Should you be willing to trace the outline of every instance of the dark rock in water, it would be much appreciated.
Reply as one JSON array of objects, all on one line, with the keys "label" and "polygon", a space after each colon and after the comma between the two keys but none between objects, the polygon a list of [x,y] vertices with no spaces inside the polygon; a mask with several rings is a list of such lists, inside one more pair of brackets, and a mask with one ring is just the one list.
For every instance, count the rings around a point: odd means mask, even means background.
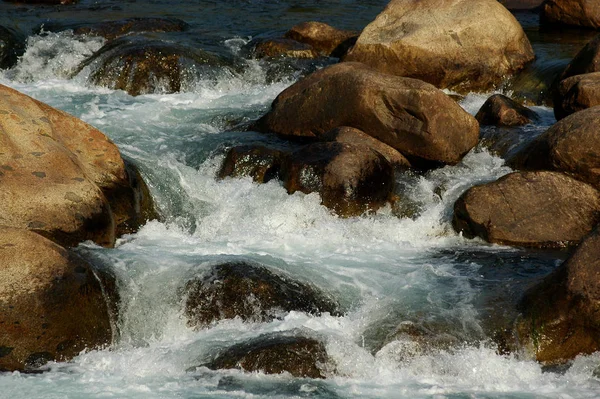
[{"label": "dark rock in water", "polygon": [[554,105],[554,113],[557,120],[561,119],[576,112],[589,108],[600,105],[600,72],[591,73],[573,76],[563,80],[559,84],[555,94]]},{"label": "dark rock in water", "polygon": [[537,138],[514,157],[509,163],[511,167],[528,170],[552,170],[564,172],[595,187],[600,189],[600,144],[598,126],[600,122],[600,105],[572,114],[561,120]]},{"label": "dark rock in water", "polygon": [[193,279],[187,282],[184,290],[186,295],[185,310],[189,326],[204,326],[216,321],[238,317],[244,320],[255,321],[268,321],[278,316],[278,312],[298,311],[313,314],[319,314],[323,312],[339,315],[338,305],[332,300],[311,285],[295,281],[286,276],[273,272],[265,267],[247,263],[238,262],[216,265],[205,275]]},{"label": "dark rock in water", "polygon": [[325,378],[328,371],[327,367],[330,362],[324,344],[316,339],[282,333],[262,335],[252,340],[235,345],[218,354],[215,359],[203,366],[214,370],[227,369],[239,369],[249,372],[262,372],[268,374],[278,374],[286,372],[297,378]]},{"label": "dark rock in water", "polygon": [[513,11],[530,10],[534,10],[539,9],[545,0],[498,0],[501,4],[505,6],[509,10]]},{"label": "dark rock in water", "polygon": [[376,71],[360,63],[345,62],[324,68],[306,77],[282,92],[275,100],[270,111],[252,126],[255,130],[274,133],[287,137],[320,137],[330,130],[343,125],[359,129],[396,149],[411,161],[415,159],[436,164],[443,163],[455,164],[477,143],[479,135],[479,125],[476,120],[445,94],[431,85],[415,79],[394,76]]},{"label": "dark rock in water", "polygon": [[583,27],[596,29],[600,28],[600,3],[596,0],[548,0],[543,4],[540,20],[541,24],[564,25],[578,27]]},{"label": "dark rock in water", "polygon": [[383,155],[390,164],[396,167],[403,168],[408,168],[411,166],[409,161],[398,151],[390,146],[370,136],[358,129],[345,126],[338,127],[324,134],[321,138],[326,141],[333,141],[343,143],[366,146]]},{"label": "dark rock in water", "polygon": [[290,29],[285,35],[286,38],[292,39],[309,45],[322,55],[336,57],[342,57],[356,41],[360,32],[339,30],[327,24],[320,22],[311,21],[298,24]]},{"label": "dark rock in water", "polygon": [[73,32],[79,35],[91,35],[102,36],[108,40],[112,40],[119,37],[132,33],[151,32],[180,32],[188,29],[189,25],[180,19],[172,18],[131,18],[122,20],[101,22],[96,24],[76,27]]},{"label": "dark rock in water", "polygon": [[232,148],[228,151],[222,166],[218,173],[217,178],[251,176],[255,182],[265,183],[278,176],[281,165],[286,154],[280,150],[258,145],[246,145],[242,146],[237,146]]},{"label": "dark rock in water", "polygon": [[137,37],[123,37],[114,40],[105,45],[81,65],[78,72],[86,66],[91,68],[89,80],[94,84],[127,91],[131,95],[136,95],[154,93],[171,93],[191,89],[196,81],[200,79],[215,79],[220,76],[231,75],[234,69],[232,64],[221,57],[202,50],[187,47],[176,44],[144,39]]},{"label": "dark rock in water", "polygon": [[501,94],[495,94],[489,97],[477,113],[475,117],[481,125],[510,126],[518,126],[530,123],[534,120],[539,119],[538,115],[533,111],[528,108],[523,106],[510,98]]},{"label": "dark rock in water", "polygon": [[564,70],[556,81],[555,86],[561,81],[572,76],[596,72],[600,72],[600,33],[587,43],[577,54]]},{"label": "dark rock in water", "polygon": [[311,144],[291,154],[284,163],[281,170],[281,177],[288,192],[292,193],[299,191],[306,193],[318,192],[324,205],[333,210],[339,215],[344,217],[357,216],[367,212],[376,210],[387,202],[394,187],[394,178],[393,169],[389,162],[380,154],[368,147],[364,146],[333,142]]},{"label": "dark rock in water", "polygon": [[600,301],[600,283],[598,270],[600,270],[600,233],[598,229],[582,241],[579,247],[561,266],[539,283],[526,292],[519,306],[522,316],[516,320],[514,332],[516,341],[516,350],[524,351],[532,355],[540,362],[547,364],[562,364],[581,354],[589,354],[600,350],[600,319],[598,309]]},{"label": "dark rock in water", "polygon": [[0,25],[0,69],[6,69],[10,68],[16,64],[18,59],[18,56],[21,55],[25,48],[24,41],[20,39],[16,33]]},{"label": "dark rock in water", "polygon": [[254,40],[247,45],[253,49],[252,53],[255,58],[275,58],[284,57],[310,59],[317,58],[319,55],[310,45],[289,39],[268,39],[264,40]]},{"label": "dark rock in water", "polygon": [[113,332],[111,326],[111,312],[115,304],[108,304],[106,300],[115,300],[114,290],[115,284],[106,273],[100,273],[76,255],[35,233],[24,229],[0,227],[0,304],[0,371],[26,370],[39,367],[50,360],[67,361],[78,355],[81,350],[102,347],[111,343]]},{"label": "dark rock in water", "polygon": [[470,238],[477,236],[493,243],[531,247],[558,247],[577,243],[590,232],[600,220],[600,193],[589,185],[557,172],[516,172],[505,176],[494,182],[470,188],[455,202],[453,225],[455,229]]}]

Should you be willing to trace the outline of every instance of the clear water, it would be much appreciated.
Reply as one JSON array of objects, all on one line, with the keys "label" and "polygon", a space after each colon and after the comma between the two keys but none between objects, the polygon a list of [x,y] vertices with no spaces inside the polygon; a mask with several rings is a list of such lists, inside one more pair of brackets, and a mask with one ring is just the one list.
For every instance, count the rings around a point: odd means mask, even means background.
[{"label": "clear water", "polygon": [[[498,355],[490,335],[514,316],[514,302],[527,286],[557,266],[564,254],[524,251],[462,238],[450,226],[453,202],[470,186],[495,179],[511,171],[502,160],[479,146],[458,165],[440,169],[421,176],[398,177],[400,185],[409,186],[408,194],[421,211],[414,219],[396,217],[389,207],[365,217],[341,219],[322,206],[317,195],[289,194],[275,181],[260,186],[249,179],[214,180],[225,149],[233,144],[276,140],[255,133],[235,131],[235,125],[261,116],[278,93],[297,79],[302,70],[268,80],[266,64],[246,59],[239,75],[198,82],[185,93],[135,96],[87,84],[86,70],[70,78],[80,61],[103,45],[103,39],[74,37],[71,32],[35,34],[43,22],[46,27],[137,16],[179,17],[191,25],[190,31],[166,36],[223,54],[236,55],[240,47],[253,37],[281,33],[300,21],[321,20],[346,29],[360,29],[382,9],[386,1],[193,1],[179,2],[161,1],[95,2],[84,0],[72,7],[33,7],[0,2],[0,24],[15,28],[29,36],[27,50],[15,68],[0,72],[0,82],[75,115],[104,131],[143,172],[164,221],[150,221],[138,233],[120,238],[115,249],[104,249],[86,242],[77,249],[83,255],[112,269],[120,280],[120,336],[109,348],[82,353],[69,363],[51,363],[44,374],[0,373],[0,398],[298,398],[598,398],[600,385],[596,370],[600,362],[599,355],[579,357],[565,373],[545,372],[537,363],[520,355]],[[238,320],[223,321],[201,330],[188,329],[183,315],[180,289],[191,276],[222,260],[253,260],[318,287],[338,299],[346,316],[312,316],[294,312],[270,323],[249,323]],[[188,368],[199,365],[216,349],[266,333],[299,329],[323,339],[338,372],[325,380],[298,379],[288,376]],[[401,322],[425,326],[437,336],[451,336],[456,345],[407,357],[407,348],[415,348],[409,337],[391,342],[390,337]],[[521,129],[525,137],[534,137],[554,122],[550,108],[537,106],[542,122]],[[544,51],[540,64],[556,62],[548,54],[576,52],[578,44],[555,44],[556,51]],[[473,114],[490,94],[467,95],[460,104]],[[535,43],[538,48],[552,47],[552,41]]]}]

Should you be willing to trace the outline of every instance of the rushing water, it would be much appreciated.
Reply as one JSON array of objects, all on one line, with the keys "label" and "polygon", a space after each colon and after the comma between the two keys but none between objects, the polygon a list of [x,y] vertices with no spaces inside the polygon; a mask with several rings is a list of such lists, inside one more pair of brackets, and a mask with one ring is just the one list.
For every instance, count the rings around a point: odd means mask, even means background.
[{"label": "rushing water", "polygon": [[[115,249],[105,249],[86,242],[77,249],[84,256],[113,270],[119,280],[120,299],[119,336],[109,348],[82,353],[70,363],[51,363],[43,374],[7,373],[0,375],[0,398],[272,398],[277,397],[380,398],[595,398],[600,391],[599,354],[579,358],[563,373],[547,372],[530,358],[498,354],[490,334],[513,318],[515,302],[526,287],[557,266],[564,254],[525,251],[465,239],[454,232],[450,224],[453,202],[470,186],[495,179],[511,171],[500,159],[481,146],[475,149],[459,164],[419,175],[398,178],[419,211],[413,218],[398,218],[389,206],[369,216],[341,220],[321,205],[317,195],[288,194],[278,182],[259,185],[246,178],[214,180],[225,149],[233,144],[276,140],[255,133],[235,131],[235,126],[263,115],[276,95],[296,80],[304,69],[295,67],[273,79],[265,63],[243,59],[243,69],[232,75],[198,81],[183,93],[134,96],[89,84],[85,69],[73,77],[79,63],[103,45],[104,39],[74,36],[70,30],[55,33],[79,23],[143,16],[181,18],[191,25],[189,31],[163,36],[225,55],[237,57],[242,46],[254,37],[282,33],[300,21],[320,20],[341,28],[359,30],[384,8],[386,1],[265,1],[261,0],[189,1],[148,0],[83,2],[70,7],[24,6],[0,2],[0,24],[28,34],[27,50],[14,68],[0,72],[0,82],[75,115],[101,129],[142,169],[163,219],[147,223],[138,233],[120,238]],[[314,316],[293,312],[266,324],[227,320],[196,331],[188,327],[182,313],[181,288],[190,277],[220,260],[251,260],[315,285],[337,299],[346,313],[343,317]],[[325,380],[298,379],[290,376],[197,368],[215,349],[267,333],[298,330],[321,338],[336,366],[336,373]],[[560,32],[538,32],[535,17],[524,13],[520,17],[539,55],[528,76],[542,81],[566,63],[584,42],[585,36],[573,41]],[[406,335],[395,341],[389,339],[400,324],[412,323],[452,338],[455,345],[407,356],[414,344]],[[522,128],[525,137],[534,137],[554,122],[551,109],[539,104],[541,122]],[[474,114],[489,95],[471,94],[460,101],[465,109]],[[508,88],[519,91],[519,82]]]}]

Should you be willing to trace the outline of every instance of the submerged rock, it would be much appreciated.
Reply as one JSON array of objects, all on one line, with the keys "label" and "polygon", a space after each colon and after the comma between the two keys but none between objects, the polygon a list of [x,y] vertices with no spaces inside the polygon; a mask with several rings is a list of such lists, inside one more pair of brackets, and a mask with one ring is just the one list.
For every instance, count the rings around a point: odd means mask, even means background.
[{"label": "submerged rock", "polygon": [[73,29],[73,33],[79,35],[90,35],[101,36],[108,40],[112,40],[125,35],[133,33],[152,32],[180,32],[188,29],[189,25],[180,19],[172,18],[129,18],[121,20],[100,22],[92,25],[80,26]]},{"label": "submerged rock", "polygon": [[533,111],[528,108],[523,106],[510,98],[501,94],[494,94],[486,100],[486,101],[477,113],[475,117],[481,125],[510,126],[518,126],[528,124],[535,120],[539,119],[538,115]]},{"label": "submerged rock", "polygon": [[191,89],[198,80],[205,79],[215,79],[221,76],[231,75],[234,71],[230,64],[224,59],[208,52],[187,47],[177,44],[151,40],[135,37],[122,37],[108,43],[95,53],[81,65],[78,72],[82,69],[89,66],[91,70],[88,80],[94,84],[126,91],[133,96],[152,93],[173,93]]},{"label": "submerged rock", "polygon": [[263,334],[254,339],[229,347],[217,355],[214,360],[204,365],[204,366],[214,370],[227,369],[239,369],[249,372],[262,372],[266,374],[280,374],[286,372],[297,378],[325,378],[331,365],[324,344],[316,339],[285,333]]},{"label": "submerged rock", "polygon": [[0,227],[0,371],[28,370],[36,368],[51,360],[68,361],[85,349],[91,350],[110,344],[112,339],[111,314],[112,305],[107,304],[107,300],[114,297],[109,289],[115,282],[106,281],[107,275],[96,271],[81,258],[37,234],[23,229]]},{"label": "submerged rock", "polygon": [[519,169],[534,170],[551,170],[564,172],[595,187],[600,189],[600,144],[598,126],[600,122],[600,105],[576,113],[562,119],[533,141],[511,160],[510,165]]},{"label": "submerged rock", "polygon": [[456,164],[478,142],[479,126],[476,120],[445,94],[431,85],[418,80],[389,75],[374,70],[362,64],[345,62],[327,67],[308,76],[282,92],[275,100],[270,111],[252,126],[258,131],[271,132],[288,137],[321,137],[330,130],[342,126],[354,127],[396,149],[411,161],[415,159],[423,162]]},{"label": "submerged rock", "polygon": [[156,217],[150,196],[133,165],[126,166],[116,146],[98,130],[74,117],[0,84],[0,130],[0,146],[3,150],[0,156],[0,225],[31,229],[64,246],[73,246],[85,240],[92,240],[101,245],[108,246],[114,245],[116,235],[136,229],[149,218]]},{"label": "submerged rock", "polygon": [[557,120],[561,119],[576,112],[589,108],[600,105],[600,72],[596,72],[579,75],[576,75],[563,80],[560,82],[556,91],[554,102],[554,114]]},{"label": "submerged rock", "polygon": [[383,156],[370,148],[365,146],[333,142],[311,144],[291,154],[286,158],[281,170],[281,177],[289,194],[299,191],[306,193],[319,192],[323,205],[334,210],[338,215],[346,217],[362,215],[366,212],[375,211],[386,203],[389,199],[394,186],[394,175],[392,167]]},{"label": "submerged rock", "polygon": [[556,24],[597,29],[600,28],[600,3],[596,0],[547,0],[544,4],[540,16],[540,22],[543,24]]},{"label": "submerged rock", "polygon": [[561,364],[582,354],[589,354],[600,350],[600,319],[598,311],[600,300],[600,284],[598,270],[600,270],[600,233],[597,228],[592,234],[585,238],[577,249],[560,267],[538,284],[527,291],[519,306],[523,316],[516,320],[514,332],[518,343],[517,349],[532,355],[536,360],[545,364]]},{"label": "submerged rock", "polygon": [[206,274],[195,278],[187,282],[184,289],[185,295],[185,314],[188,319],[188,326],[205,326],[216,321],[238,317],[243,320],[256,321],[267,321],[277,317],[282,312],[298,311],[313,314],[320,314],[325,311],[339,316],[338,306],[335,302],[309,284],[298,282],[284,275],[276,273],[262,266],[239,262],[234,262],[216,265]]},{"label": "submerged rock", "polygon": [[285,35],[286,38],[292,39],[298,42],[305,43],[309,45],[322,55],[326,56],[339,57],[345,54],[350,47],[355,43],[359,32],[340,30],[321,22],[312,21],[301,23],[291,28]]},{"label": "submerged rock", "polygon": [[505,176],[494,182],[470,188],[455,202],[453,224],[454,228],[469,238],[480,237],[492,243],[533,247],[557,247],[577,243],[590,232],[600,220],[600,193],[589,185],[557,172],[516,172]]},{"label": "submerged rock", "polygon": [[356,61],[365,63],[383,72],[423,80],[440,88],[451,88],[462,91],[485,90],[498,84],[534,59],[534,55],[530,42],[515,17],[496,0],[459,0],[451,1],[429,0],[416,1],[404,0],[392,0],[381,14],[363,30],[356,43],[344,57],[344,61]]},{"label": "submerged rock", "polygon": [[217,175],[218,178],[222,179],[226,177],[241,177],[248,176],[253,178],[253,180],[259,183],[265,183],[278,176],[283,160],[287,154],[280,150],[259,145],[244,145],[231,148],[227,153],[222,165]]}]

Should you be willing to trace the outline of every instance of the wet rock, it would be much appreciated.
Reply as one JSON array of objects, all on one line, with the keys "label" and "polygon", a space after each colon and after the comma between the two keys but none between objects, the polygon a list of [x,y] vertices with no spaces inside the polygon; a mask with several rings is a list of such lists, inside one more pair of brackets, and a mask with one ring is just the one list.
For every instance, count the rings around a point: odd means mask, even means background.
[{"label": "wet rock", "polygon": [[306,77],[282,92],[275,100],[270,111],[251,127],[258,131],[275,133],[287,137],[320,137],[330,130],[342,126],[354,127],[396,149],[411,161],[455,164],[478,142],[479,126],[476,120],[443,92],[428,84],[418,80],[381,73],[359,63],[344,62],[324,68]]},{"label": "wet rock", "polygon": [[339,57],[345,54],[350,47],[355,43],[359,33],[357,32],[340,30],[321,22],[310,21],[301,23],[291,28],[285,35],[285,37],[309,45],[322,55],[326,56]]},{"label": "wet rock", "polygon": [[576,112],[589,108],[600,105],[600,72],[591,73],[573,76],[563,80],[559,83],[554,101],[554,113],[557,120],[561,119]]},{"label": "wet rock", "polygon": [[89,35],[102,36],[108,40],[112,40],[125,35],[133,33],[152,32],[181,32],[188,29],[189,25],[180,19],[172,18],[130,18],[121,20],[100,22],[92,25],[80,26],[73,29],[74,34],[81,35]]},{"label": "wet rock", "polygon": [[18,370],[22,371],[36,368],[51,360],[67,361],[79,354],[81,350],[98,348],[110,344],[112,339],[111,315],[105,294],[110,294],[109,286],[115,287],[113,282],[100,286],[109,276],[95,270],[81,258],[37,234],[23,229],[0,227],[0,370],[9,371]]},{"label": "wet rock", "polygon": [[526,292],[519,306],[523,314],[516,320],[514,333],[518,343],[517,349],[532,355],[536,360],[545,364],[560,364],[572,359],[581,354],[589,354],[600,350],[600,322],[598,307],[600,300],[600,281],[598,281],[600,266],[600,233],[597,228],[592,234],[585,238],[577,249],[561,266],[539,283]]},{"label": "wet rock", "polygon": [[554,85],[556,87],[557,83],[572,76],[596,72],[600,72],[600,35],[597,35],[582,48],[568,65],[561,74]]},{"label": "wet rock", "polygon": [[0,198],[2,205],[0,212],[0,225],[31,229],[64,246],[73,246],[85,240],[92,240],[103,246],[112,246],[125,223],[128,231],[132,231],[154,214],[151,200],[134,168],[125,164],[116,146],[99,131],[74,117],[4,86],[0,86],[0,130],[0,146],[3,150],[0,156]]},{"label": "wet rock", "polygon": [[266,374],[280,374],[286,372],[297,378],[325,378],[328,373],[327,369],[330,363],[324,344],[315,339],[283,333],[263,334],[256,338],[233,346],[220,353],[210,362],[203,366],[214,370],[227,369],[239,369],[249,372],[262,372]]},{"label": "wet rock", "polygon": [[311,285],[296,281],[282,274],[276,273],[263,266],[239,262],[233,262],[216,265],[209,272],[187,282],[184,289],[185,295],[185,314],[188,319],[188,326],[205,326],[216,321],[238,317],[243,320],[256,321],[268,321],[279,316],[283,312],[297,311],[312,314],[320,314],[325,311],[339,316],[338,307],[336,303]]},{"label": "wet rock", "polygon": [[82,64],[77,72],[84,68],[89,66],[91,70],[89,77],[91,83],[113,89],[123,90],[134,96],[142,94],[157,93],[173,93],[192,89],[197,81],[201,79],[215,79],[221,76],[232,76],[233,70],[225,59],[202,50],[190,48],[177,44],[132,37],[123,37],[109,42]]},{"label": "wet rock", "polygon": [[492,243],[533,247],[556,247],[578,243],[600,220],[600,193],[590,185],[571,178],[561,173],[545,172],[516,172],[505,176],[494,182],[473,187],[465,192],[455,203],[453,225],[456,231],[461,232],[467,237],[480,237]]},{"label": "wet rock", "polygon": [[495,94],[489,97],[477,113],[475,117],[481,125],[510,126],[518,126],[527,124],[539,118],[536,113],[528,108],[523,106],[510,98],[501,94]]},{"label": "wet rock", "polygon": [[503,5],[509,10],[513,11],[528,10],[535,10],[541,7],[545,0],[498,0]]},{"label": "wet rock", "polygon": [[279,58],[284,57],[295,58],[312,59],[318,57],[319,55],[310,45],[290,39],[267,39],[265,40],[257,40],[248,44],[254,49],[253,52],[254,57],[259,58]]},{"label": "wet rock", "polygon": [[24,41],[20,39],[16,33],[0,25],[0,69],[6,69],[10,68],[16,64],[19,55],[21,55],[24,50]]},{"label": "wet rock", "polygon": [[254,181],[261,183],[265,183],[278,176],[283,159],[286,155],[283,151],[259,145],[244,145],[233,147],[228,151],[222,166],[217,175],[221,179],[228,177],[239,177],[248,176],[252,177]]},{"label": "wet rock", "polygon": [[592,28],[596,29],[600,27],[600,3],[596,0],[547,0],[544,4],[540,16],[540,22],[543,24],[554,24]]},{"label": "wet rock", "polygon": [[358,216],[371,211],[375,211],[386,203],[390,197],[394,184],[393,168],[382,155],[365,146],[333,142],[311,144],[291,154],[282,165],[281,177],[289,194],[299,191],[306,193],[319,192],[323,204],[333,210],[339,215],[345,217]]},{"label": "wet rock", "polygon": [[564,172],[595,187],[600,189],[600,140],[598,140],[598,125],[600,121],[600,107],[596,106],[568,116],[554,125],[516,155],[510,162],[511,167],[528,170],[551,170]]},{"label": "wet rock", "polygon": [[356,61],[365,63],[383,72],[423,80],[440,88],[450,88],[464,92],[488,89],[498,84],[534,59],[534,54],[528,38],[514,16],[496,0],[464,0],[450,1],[428,0],[422,1],[392,0],[381,14],[363,30],[356,43],[344,57],[344,61]]},{"label": "wet rock", "polygon": [[384,156],[389,163],[394,166],[400,168],[410,168],[410,163],[400,152],[384,143],[370,136],[358,129],[350,127],[342,126],[331,130],[323,135],[322,139],[326,141],[332,141],[368,147]]}]

